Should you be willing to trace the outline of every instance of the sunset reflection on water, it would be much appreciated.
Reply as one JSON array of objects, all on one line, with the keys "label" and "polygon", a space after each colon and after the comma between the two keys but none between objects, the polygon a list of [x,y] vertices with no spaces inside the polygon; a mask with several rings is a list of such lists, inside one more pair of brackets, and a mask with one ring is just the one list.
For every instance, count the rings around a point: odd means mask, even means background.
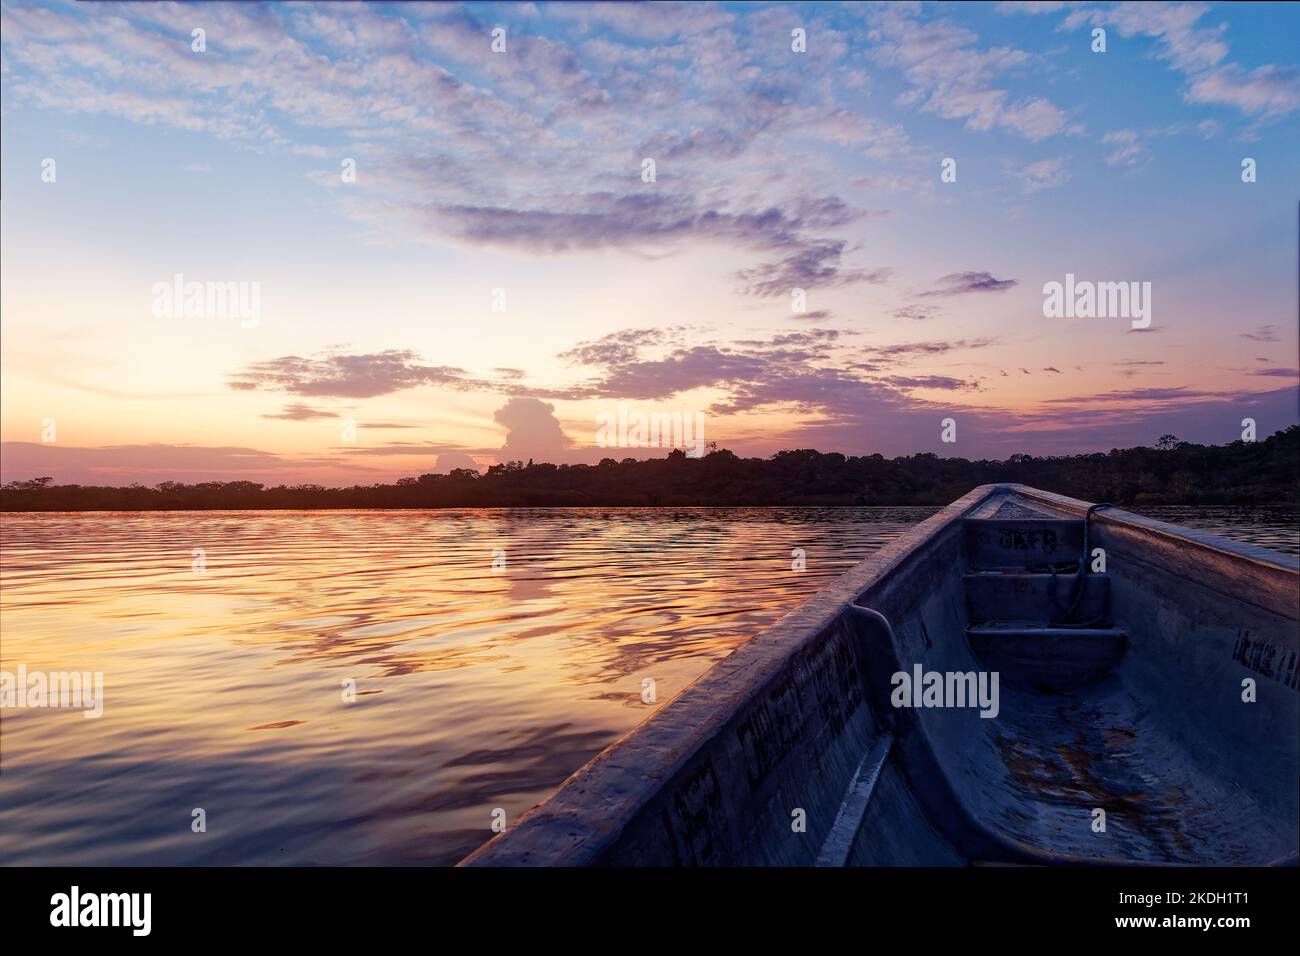
[{"label": "sunset reflection on water", "polygon": [[[500,806],[512,821],[597,752],[680,691],[717,660],[844,568],[934,510],[906,509],[356,511],[5,515],[3,523],[3,666],[105,672],[105,711],[98,720],[59,710],[4,710],[0,790],[0,858],[7,862],[89,864],[452,863],[491,835],[491,811]],[[807,551],[807,572],[791,572],[791,549]],[[206,811],[207,833],[190,832],[195,807]],[[657,703],[642,703],[642,680],[655,680]],[[356,702],[344,702],[342,683],[356,680]],[[492,571],[492,551],[505,550],[505,569]],[[192,570],[194,549],[202,549],[206,570]]]}]

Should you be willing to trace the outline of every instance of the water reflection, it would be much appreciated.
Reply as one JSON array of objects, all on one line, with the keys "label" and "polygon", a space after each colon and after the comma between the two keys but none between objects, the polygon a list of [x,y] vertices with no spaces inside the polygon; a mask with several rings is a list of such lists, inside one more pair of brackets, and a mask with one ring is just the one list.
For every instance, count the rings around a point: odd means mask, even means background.
[{"label": "water reflection", "polygon": [[[69,711],[5,709],[0,784],[0,861],[25,864],[448,864],[486,840],[495,807],[514,820],[596,752],[642,720],[728,652],[849,566],[934,511],[928,508],[796,509],[582,509],[422,512],[247,512],[5,515],[0,526],[2,665],[104,671],[104,715],[93,721]],[[1295,552],[1294,516],[1255,511],[1237,531]],[[658,704],[641,702],[642,679],[656,681]],[[791,549],[807,552],[807,571],[791,572]],[[191,571],[193,548],[205,549],[206,572]],[[205,834],[190,829],[195,807],[208,816]],[[491,570],[496,547],[506,551],[506,570]],[[355,681],[355,702],[345,701],[345,683]],[[1232,522],[1203,508],[1196,518]]]}]

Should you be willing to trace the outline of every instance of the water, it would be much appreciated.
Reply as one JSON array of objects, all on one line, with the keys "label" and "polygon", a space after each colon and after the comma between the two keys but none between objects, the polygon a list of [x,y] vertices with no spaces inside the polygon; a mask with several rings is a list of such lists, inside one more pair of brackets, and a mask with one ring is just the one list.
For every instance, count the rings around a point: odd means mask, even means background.
[{"label": "water", "polygon": [[[0,666],[104,672],[104,716],[90,720],[71,710],[5,709],[0,724],[0,861],[13,864],[451,864],[490,837],[494,810],[513,821],[595,753],[633,727],[725,655],[843,570],[938,509],[928,508],[604,509],[358,512],[243,512],[5,515],[0,521]],[[1227,523],[1239,536],[1294,553],[1300,551],[1293,512],[1197,508],[1199,518]],[[795,547],[806,551],[806,572],[790,570]],[[645,679],[654,680],[657,703],[642,701]],[[196,809],[204,812],[207,832],[193,832]],[[494,548],[504,550],[505,569],[492,570]],[[355,702],[344,701],[344,681],[355,681]],[[194,570],[194,549],[203,549],[206,569]]]},{"label": "water", "polygon": [[1289,554],[1300,554],[1300,518],[1294,509],[1265,506],[1224,506],[1206,507],[1184,506],[1149,506],[1128,509],[1162,521],[1210,532]]},{"label": "water", "polygon": [[[497,807],[512,820],[727,653],[852,563],[934,511],[914,508],[839,510],[543,510],[360,512],[247,512],[17,515],[4,517],[0,618],[4,668],[104,671],[106,704],[101,719],[55,710],[4,710],[0,816],[0,861],[79,864],[452,863],[486,839]],[[807,572],[791,572],[791,550],[806,551]],[[207,833],[191,832],[193,809],[206,811]],[[657,704],[641,701],[645,678],[656,681]],[[356,680],[356,703],[342,700],[344,679]],[[192,571],[195,547],[205,550],[206,571]],[[505,550],[505,570],[492,571],[493,549]]]}]

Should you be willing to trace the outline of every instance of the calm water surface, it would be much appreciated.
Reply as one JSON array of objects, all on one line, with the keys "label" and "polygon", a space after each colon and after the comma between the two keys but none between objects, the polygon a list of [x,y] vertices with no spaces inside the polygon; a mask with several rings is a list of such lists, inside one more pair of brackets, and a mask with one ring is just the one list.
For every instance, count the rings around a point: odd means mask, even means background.
[{"label": "calm water surface", "polygon": [[[74,710],[5,709],[0,724],[0,862],[24,864],[451,864],[488,838],[495,808],[512,821],[594,754],[638,723],[717,661],[844,569],[937,510],[930,508],[607,510],[603,509],[362,512],[239,512],[7,515],[0,519],[0,665],[104,672],[104,716],[87,720]],[[1271,509],[1148,509],[1154,517],[1205,527],[1292,553],[1300,552],[1294,512]],[[791,572],[793,548],[805,549],[807,571]],[[641,701],[644,679],[655,680],[658,704]],[[191,832],[193,809],[206,811],[207,832]],[[505,552],[505,569],[492,570],[494,548]],[[355,681],[355,703],[343,700],[345,681]],[[195,548],[204,550],[205,570],[193,570]]]},{"label": "calm water surface", "polygon": [[1214,533],[1289,554],[1300,554],[1300,517],[1294,509],[1262,506],[1227,506],[1205,507],[1183,506],[1159,506],[1155,507],[1134,507],[1129,510],[1164,521]]}]

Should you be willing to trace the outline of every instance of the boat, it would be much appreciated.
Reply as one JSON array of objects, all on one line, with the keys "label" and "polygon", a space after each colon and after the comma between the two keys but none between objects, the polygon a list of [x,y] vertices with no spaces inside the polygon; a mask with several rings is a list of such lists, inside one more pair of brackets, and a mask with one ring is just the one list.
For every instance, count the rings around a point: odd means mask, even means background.
[{"label": "boat", "polygon": [[1298,843],[1300,559],[1263,548],[1020,485],[982,485],[869,557],[720,662],[661,709],[570,777],[557,792],[461,862],[478,866],[713,866],[1296,865]]}]

